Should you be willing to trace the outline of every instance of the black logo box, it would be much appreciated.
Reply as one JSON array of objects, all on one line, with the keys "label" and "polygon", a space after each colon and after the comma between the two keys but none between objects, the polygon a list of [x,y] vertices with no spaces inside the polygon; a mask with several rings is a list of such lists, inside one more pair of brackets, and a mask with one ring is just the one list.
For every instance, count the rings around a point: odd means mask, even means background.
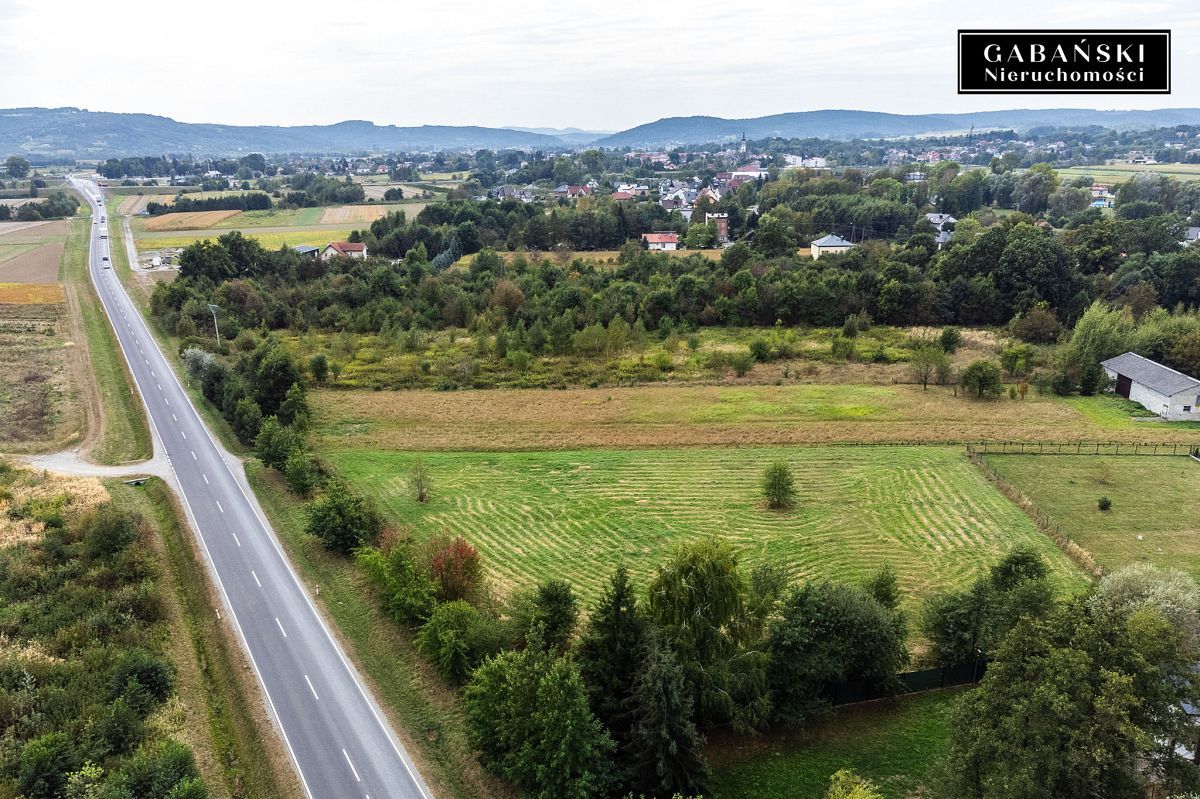
[{"label": "black logo box", "polygon": [[[1170,30],[962,30],[958,32],[958,94],[1020,94],[1043,93],[1070,94],[1170,94]],[[1038,46],[1046,59],[1040,62],[1034,60]],[[1118,54],[1132,58],[1118,60]]]}]

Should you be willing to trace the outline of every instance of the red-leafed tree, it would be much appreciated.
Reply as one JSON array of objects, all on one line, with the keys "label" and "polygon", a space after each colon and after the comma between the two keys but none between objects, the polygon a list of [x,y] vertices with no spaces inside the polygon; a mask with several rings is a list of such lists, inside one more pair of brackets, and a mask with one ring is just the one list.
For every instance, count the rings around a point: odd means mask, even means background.
[{"label": "red-leafed tree", "polygon": [[431,540],[429,550],[429,570],[438,587],[438,599],[443,602],[458,600],[471,601],[477,597],[480,585],[481,565],[478,550],[459,534],[452,539],[444,535]]}]

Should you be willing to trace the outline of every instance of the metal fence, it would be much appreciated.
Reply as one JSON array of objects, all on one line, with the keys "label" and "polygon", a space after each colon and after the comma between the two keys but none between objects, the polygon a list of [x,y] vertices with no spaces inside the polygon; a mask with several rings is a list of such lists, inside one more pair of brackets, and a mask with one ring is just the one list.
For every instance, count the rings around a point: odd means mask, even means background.
[{"label": "metal fence", "polygon": [[1127,442],[1034,442],[1011,441],[989,441],[967,443],[967,452],[979,455],[993,454],[1060,455],[1123,455],[1200,456],[1200,446],[1195,444],[1152,442],[1135,443]]},{"label": "metal fence", "polygon": [[974,662],[970,662],[951,667],[929,669],[898,674],[892,684],[883,686],[865,681],[854,681],[833,686],[826,694],[826,698],[835,706],[864,702],[900,695],[917,693],[955,686],[977,684],[987,671],[987,661],[982,658]]}]

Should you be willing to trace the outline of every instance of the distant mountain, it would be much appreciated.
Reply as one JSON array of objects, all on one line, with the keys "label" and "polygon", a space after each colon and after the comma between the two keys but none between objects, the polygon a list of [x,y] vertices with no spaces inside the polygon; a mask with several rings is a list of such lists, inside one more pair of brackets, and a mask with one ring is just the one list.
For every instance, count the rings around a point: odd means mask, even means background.
[{"label": "distant mountain", "polygon": [[1039,127],[1072,127],[1096,125],[1112,128],[1144,128],[1200,123],[1200,108],[1185,108],[1138,111],[1106,111],[1083,109],[1021,109],[954,114],[905,115],[853,110],[826,110],[788,113],[749,119],[728,119],[706,116],[667,118],[615,133],[568,128],[501,128],[427,125],[416,127],[380,126],[368,121],[354,120],[328,125],[294,126],[247,126],[183,123],[162,116],[98,112],[66,107],[0,109],[0,156],[20,152],[32,157],[101,158],[178,152],[210,157],[251,153],[349,154],[371,152],[525,148],[551,151],[592,145],[604,147],[661,147],[737,140],[744,134],[749,138],[886,138],[967,131],[973,124],[977,130],[1003,128],[1025,131]]},{"label": "distant mountain", "polygon": [[237,155],[252,152],[322,154],[393,151],[524,148],[563,149],[569,145],[557,137],[539,133],[487,127],[426,125],[418,127],[379,126],[367,121],[347,121],[329,125],[280,127],[182,123],[162,116],[100,112],[68,108],[21,108],[0,110],[0,153],[20,152],[30,156],[97,158],[143,154],[189,153],[201,156]]},{"label": "distant mountain", "polygon": [[504,126],[509,130],[554,136],[570,146],[579,147],[589,144],[605,136],[616,133],[612,130],[585,130],[573,127],[565,128],[534,128],[515,126]]},{"label": "distant mountain", "polygon": [[1084,109],[1020,109],[952,114],[909,115],[850,110],[825,110],[787,113],[748,119],[731,119],[703,116],[665,118],[605,137],[595,142],[597,146],[614,148],[644,146],[657,147],[737,140],[744,134],[750,140],[770,137],[850,139],[855,138],[884,138],[967,131],[974,125],[976,129],[1010,128],[1022,131],[1041,126],[1068,127],[1095,125],[1112,128],[1144,128],[1200,123],[1200,108],[1171,109],[1115,111]]}]

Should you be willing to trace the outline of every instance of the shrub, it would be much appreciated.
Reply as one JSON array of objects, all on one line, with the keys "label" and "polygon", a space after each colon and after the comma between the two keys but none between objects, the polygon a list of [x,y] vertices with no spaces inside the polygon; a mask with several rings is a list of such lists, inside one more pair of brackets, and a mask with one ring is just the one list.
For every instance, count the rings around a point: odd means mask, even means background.
[{"label": "shrub", "polygon": [[1010,329],[1013,335],[1024,342],[1044,344],[1052,343],[1058,336],[1061,327],[1056,316],[1045,304],[1040,304],[1023,314],[1014,318],[1010,324]]},{"label": "shrub", "polygon": [[326,355],[322,353],[318,353],[309,359],[309,370],[314,380],[318,384],[324,384],[328,377],[329,369],[328,359]]},{"label": "shrub", "polygon": [[379,596],[384,612],[394,621],[405,624],[417,624],[428,618],[434,609],[436,586],[418,565],[406,541],[393,546],[386,554],[372,547],[363,547],[356,552],[356,561],[366,574],[368,580]]},{"label": "shrub", "polygon": [[290,455],[302,447],[300,436],[291,428],[283,426],[275,415],[265,419],[262,423],[255,441],[256,454],[265,465],[282,471]]},{"label": "shrub", "polygon": [[853,341],[836,333],[831,337],[831,356],[835,359],[853,361],[856,354],[856,349]]},{"label": "shrub", "polygon": [[478,550],[460,535],[450,539],[442,536],[432,539],[428,546],[429,555],[428,559],[430,575],[438,587],[438,597],[439,601],[472,600],[478,596],[480,579],[482,570]]},{"label": "shrub", "polygon": [[465,679],[478,662],[478,653],[474,647],[475,632],[481,622],[480,613],[466,601],[456,600],[437,605],[417,636],[417,649],[434,664],[444,677],[457,682]]},{"label": "shrub", "polygon": [[750,342],[749,349],[750,354],[753,359],[758,362],[767,362],[772,360],[772,350],[770,342],[764,337],[760,336],[755,338]]},{"label": "shrub", "polygon": [[85,555],[92,560],[110,558],[123,550],[136,539],[138,518],[116,508],[110,504],[104,504],[79,518],[75,524],[82,531]]},{"label": "shrub", "polygon": [[230,421],[236,436],[243,444],[253,444],[260,430],[263,419],[263,414],[257,402],[250,398],[244,397],[237,401]]},{"label": "shrub", "polygon": [[1099,498],[1097,505],[1100,511],[1106,511],[1110,510],[1112,502],[1107,496],[1103,496]]},{"label": "shrub", "polygon": [[541,629],[545,646],[565,652],[578,620],[578,603],[570,584],[564,580],[550,579],[540,583],[533,598],[534,608],[533,624]]},{"label": "shrub", "polygon": [[21,794],[29,799],[56,799],[61,796],[69,773],[80,767],[79,756],[64,732],[55,732],[31,740],[21,749],[17,773],[17,787]]},{"label": "shrub", "polygon": [[327,549],[347,554],[361,545],[373,542],[377,537],[382,527],[382,519],[372,503],[353,492],[345,484],[335,483],[327,487],[325,494],[309,504],[306,532],[320,539]]},{"label": "shrub", "polygon": [[728,361],[736,376],[743,377],[752,370],[754,359],[749,351],[740,351],[729,355]]},{"label": "shrub", "polygon": [[973,363],[964,370],[960,378],[960,383],[964,390],[974,394],[977,399],[994,398],[999,396],[1002,391],[1000,367],[991,361],[981,360]]},{"label": "shrub", "polygon": [[142,650],[130,650],[121,657],[110,676],[108,695],[110,701],[124,697],[135,709],[144,712],[166,700],[172,691],[174,683],[174,671],[169,661]]},{"label": "shrub", "polygon": [[795,488],[794,479],[790,465],[785,461],[777,461],[767,467],[764,471],[761,485],[763,495],[770,509],[786,509],[793,506],[795,499]]},{"label": "shrub", "polygon": [[283,473],[290,490],[300,496],[308,496],[320,483],[320,470],[314,457],[308,452],[299,448],[293,450],[287,457],[283,469]]},{"label": "shrub", "polygon": [[961,346],[962,340],[962,334],[960,328],[953,326],[946,326],[942,330],[939,336],[939,344],[945,353],[952,354]]}]

